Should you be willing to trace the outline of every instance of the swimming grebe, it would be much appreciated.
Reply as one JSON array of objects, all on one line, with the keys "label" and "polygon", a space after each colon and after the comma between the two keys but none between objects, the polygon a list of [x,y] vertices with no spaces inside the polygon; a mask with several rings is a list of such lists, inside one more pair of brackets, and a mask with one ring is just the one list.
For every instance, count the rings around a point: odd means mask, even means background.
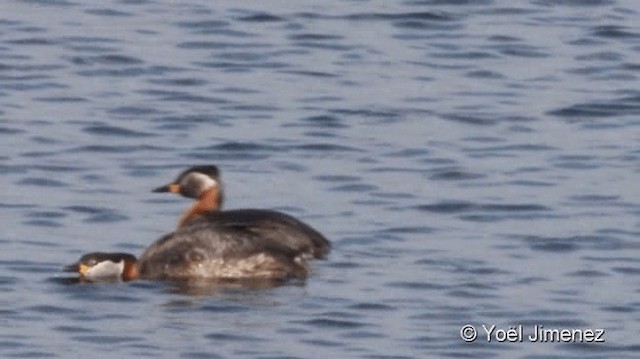
[{"label": "swimming grebe", "polygon": [[147,248],[139,259],[129,253],[108,253],[96,252],[87,254],[81,257],[78,262],[66,267],[65,271],[79,273],[82,280],[94,282],[120,280],[127,281],[139,279],[164,280],[215,279],[231,280],[254,279],[272,279],[281,280],[291,278],[304,278],[307,274],[306,262],[291,249],[263,239],[256,235],[229,227],[221,227],[212,232],[210,225],[201,225],[195,224],[180,229],[161,238]]},{"label": "swimming grebe", "polygon": [[75,272],[79,273],[81,278],[88,281],[133,280],[138,278],[137,261],[136,257],[127,253],[113,253],[95,252],[84,255],[75,263],[64,268],[65,272]]},{"label": "swimming grebe", "polygon": [[178,231],[195,225],[201,230],[217,232],[230,230],[234,231],[234,236],[245,235],[260,238],[266,243],[272,243],[281,247],[286,247],[306,258],[324,258],[330,250],[330,242],[322,235],[310,226],[291,216],[278,211],[257,209],[248,209],[222,210],[224,195],[220,172],[216,166],[210,165],[192,167],[184,171],[170,184],[154,189],[153,192],[167,192],[176,193],[197,201],[183,214],[178,223]]}]

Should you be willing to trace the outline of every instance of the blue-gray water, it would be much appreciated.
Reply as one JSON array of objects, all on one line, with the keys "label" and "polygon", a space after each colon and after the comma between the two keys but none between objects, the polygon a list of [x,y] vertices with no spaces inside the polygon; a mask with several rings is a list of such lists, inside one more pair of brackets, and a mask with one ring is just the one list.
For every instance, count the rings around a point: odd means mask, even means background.
[{"label": "blue-gray water", "polygon": [[[640,354],[640,37],[638,5],[634,0],[438,1],[121,1],[1,1],[0,6],[0,118],[2,190],[0,200],[0,357],[372,358],[498,357],[503,358],[594,357],[637,358]],[[248,207],[280,209],[311,223],[334,242],[329,260],[313,262],[313,275],[305,282],[269,289],[224,288],[190,292],[165,283],[144,282],[104,285],[66,285],[61,268],[88,251],[128,251],[136,254],[173,227],[188,200],[149,192],[191,164],[210,163],[222,167],[230,208]],[[604,343],[487,343],[481,324],[505,329],[522,324],[526,333],[536,324],[558,329],[605,329]],[[459,333],[464,324],[476,325],[481,334],[474,343],[464,343]]]}]

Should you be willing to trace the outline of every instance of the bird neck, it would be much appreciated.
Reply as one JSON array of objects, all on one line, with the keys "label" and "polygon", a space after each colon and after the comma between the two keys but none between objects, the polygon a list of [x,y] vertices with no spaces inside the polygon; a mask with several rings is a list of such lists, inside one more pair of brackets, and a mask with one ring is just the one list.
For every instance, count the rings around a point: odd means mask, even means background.
[{"label": "bird neck", "polygon": [[138,279],[139,277],[138,262],[136,261],[131,261],[125,260],[124,267],[123,271],[121,276],[123,281],[130,281]]},{"label": "bird neck", "polygon": [[222,205],[222,192],[216,187],[205,190],[201,195],[200,195],[195,203],[188,209],[183,214],[178,224],[178,228],[180,228],[191,220],[206,212],[219,211]]}]

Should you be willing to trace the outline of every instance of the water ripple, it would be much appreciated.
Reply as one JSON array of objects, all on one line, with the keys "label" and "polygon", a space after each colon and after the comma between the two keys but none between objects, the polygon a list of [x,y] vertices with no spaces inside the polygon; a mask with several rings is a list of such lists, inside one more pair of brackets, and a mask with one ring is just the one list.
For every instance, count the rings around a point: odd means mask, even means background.
[{"label": "water ripple", "polygon": [[134,14],[126,12],[114,10],[115,9],[102,8],[98,8],[100,9],[91,9],[85,10],[85,13],[92,15],[100,16],[113,17],[129,17],[134,16]]},{"label": "water ripple", "polygon": [[[630,115],[640,115],[640,96],[634,96],[615,99],[608,102],[601,102],[581,103],[549,112],[552,115],[562,117],[574,121],[578,121],[588,119],[597,119],[605,117],[616,117]],[[610,121],[607,125],[613,125]]]},{"label": "water ripple", "polygon": [[236,21],[247,22],[265,23],[276,22],[280,22],[286,20],[283,18],[272,14],[266,13],[260,13],[244,16],[236,17]]},{"label": "water ripple", "polygon": [[605,25],[601,26],[596,26],[593,32],[593,36],[608,38],[617,39],[625,39],[630,38],[634,39],[640,37],[640,33],[629,31],[627,27],[615,25]]},{"label": "water ripple", "polygon": [[104,54],[106,55],[90,56],[75,56],[70,58],[69,61],[76,65],[88,66],[101,65],[111,65],[115,66],[130,65],[137,65],[145,62],[141,60],[133,57],[123,55],[115,54]]},{"label": "water ripple", "polygon": [[124,221],[130,219],[124,215],[113,209],[100,207],[84,206],[75,206],[70,206],[64,207],[61,209],[68,211],[81,214],[88,215],[84,220],[85,222],[94,223],[106,223]]},{"label": "water ripple", "polygon": [[561,237],[526,236],[522,239],[532,250],[550,252],[570,252],[586,248],[589,248],[601,250],[614,250],[619,248],[621,244],[619,240],[611,237],[595,236],[583,236]]},{"label": "water ripple", "polygon": [[314,319],[298,322],[300,323],[314,327],[320,329],[352,329],[364,327],[366,326],[366,324],[359,322],[354,321],[333,319],[323,318]]},{"label": "water ripple", "polygon": [[153,136],[153,134],[133,130],[117,126],[105,125],[92,125],[84,128],[85,132],[95,135],[104,136],[127,137],[137,138]]},{"label": "water ripple", "polygon": [[44,187],[55,187],[59,188],[69,186],[66,183],[48,178],[23,178],[18,184],[24,185]]},{"label": "water ripple", "polygon": [[531,212],[550,211],[551,209],[545,206],[534,204],[508,204],[488,203],[484,204],[460,201],[446,201],[433,204],[423,205],[415,207],[420,210],[437,213],[451,214],[473,212]]}]

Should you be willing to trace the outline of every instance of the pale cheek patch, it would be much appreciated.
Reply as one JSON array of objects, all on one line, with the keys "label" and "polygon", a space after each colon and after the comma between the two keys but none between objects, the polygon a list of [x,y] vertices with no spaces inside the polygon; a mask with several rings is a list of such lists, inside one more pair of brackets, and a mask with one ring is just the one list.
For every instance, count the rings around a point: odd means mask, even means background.
[{"label": "pale cheek patch", "polygon": [[194,172],[186,176],[181,182],[180,186],[183,188],[192,188],[196,191],[193,194],[194,197],[198,197],[201,193],[210,188],[216,187],[218,184],[216,180],[208,176],[201,173]]},{"label": "pale cheek patch", "polygon": [[117,263],[108,260],[99,263],[88,269],[85,273],[85,278],[92,280],[114,280],[121,279],[122,274],[124,270],[125,265],[123,260]]}]

